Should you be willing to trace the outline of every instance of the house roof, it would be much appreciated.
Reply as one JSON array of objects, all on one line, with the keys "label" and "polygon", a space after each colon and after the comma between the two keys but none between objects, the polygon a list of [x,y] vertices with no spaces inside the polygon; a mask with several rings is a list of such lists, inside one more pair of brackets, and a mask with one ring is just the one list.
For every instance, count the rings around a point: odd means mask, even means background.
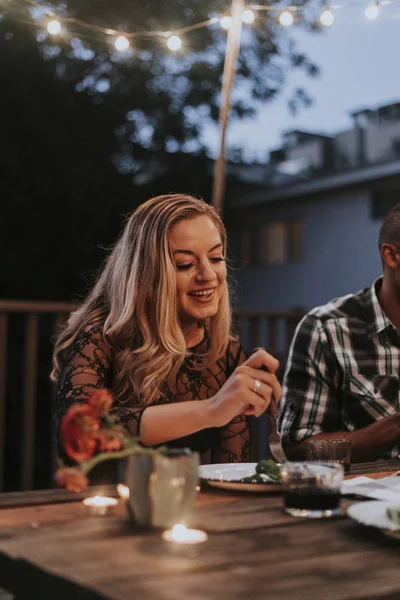
[{"label": "house roof", "polygon": [[353,186],[367,184],[373,181],[382,180],[400,175],[400,160],[367,166],[349,171],[331,174],[320,177],[311,178],[305,181],[298,181],[294,182],[274,188],[259,188],[258,190],[250,191],[245,196],[241,195],[229,198],[229,210],[246,207],[257,206],[271,202],[294,199]]}]

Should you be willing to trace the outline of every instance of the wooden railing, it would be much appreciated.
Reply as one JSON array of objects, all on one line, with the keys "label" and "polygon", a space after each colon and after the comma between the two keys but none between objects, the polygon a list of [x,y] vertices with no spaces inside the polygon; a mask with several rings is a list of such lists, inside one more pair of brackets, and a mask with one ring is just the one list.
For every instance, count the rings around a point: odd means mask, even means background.
[{"label": "wooden railing", "polygon": [[[52,338],[58,326],[72,309],[71,303],[19,301],[0,300],[0,490],[4,489],[6,462],[10,465],[9,481],[11,487],[23,490],[33,489],[37,441],[36,436],[38,429],[41,434],[45,428],[48,433],[48,465],[45,458],[41,457],[44,470],[51,473],[51,425],[50,418],[43,428],[37,421],[38,398],[45,402],[48,410],[41,410],[51,416],[52,404],[52,392],[50,382],[48,378],[51,366]],[[46,329],[42,327],[46,320]]]},{"label": "wooden railing", "polygon": [[[0,300],[0,490],[25,490],[51,486],[52,454],[51,416],[53,408],[53,391],[49,378],[54,333],[73,308],[71,303],[19,301]],[[280,359],[282,368],[294,330],[303,313],[299,311],[293,312],[237,309],[234,314],[236,327],[244,347],[249,350],[261,345]],[[257,454],[263,442],[262,433],[259,441],[257,436]]]}]

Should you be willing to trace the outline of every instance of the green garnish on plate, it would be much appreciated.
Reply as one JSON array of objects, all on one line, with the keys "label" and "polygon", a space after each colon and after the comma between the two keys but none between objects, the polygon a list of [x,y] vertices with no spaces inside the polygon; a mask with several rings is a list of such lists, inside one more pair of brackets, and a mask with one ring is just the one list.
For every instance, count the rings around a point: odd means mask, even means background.
[{"label": "green garnish on plate", "polygon": [[241,479],[240,481],[243,483],[266,483],[269,481],[280,482],[280,469],[278,464],[274,460],[270,459],[265,459],[258,462],[255,469],[255,474]]},{"label": "green garnish on plate", "polygon": [[270,459],[266,459],[258,462],[256,469],[256,473],[260,474],[264,474],[274,481],[280,482],[280,468],[278,464],[274,460]]},{"label": "green garnish on plate", "polygon": [[397,525],[400,525],[400,506],[396,506],[398,507],[392,507],[387,509],[386,513],[388,518],[394,523]]}]

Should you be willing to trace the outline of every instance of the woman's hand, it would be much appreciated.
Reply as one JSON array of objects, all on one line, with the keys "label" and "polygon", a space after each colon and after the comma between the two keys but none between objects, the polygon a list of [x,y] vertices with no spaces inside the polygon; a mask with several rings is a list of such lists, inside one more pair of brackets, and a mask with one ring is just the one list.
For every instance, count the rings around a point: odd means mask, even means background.
[{"label": "woman's hand", "polygon": [[258,349],[242,365],[238,366],[216,395],[210,399],[209,407],[212,426],[222,427],[231,421],[237,416],[243,414],[259,417],[268,407],[273,397],[278,403],[282,395],[281,387],[275,375],[279,362],[263,349]]}]

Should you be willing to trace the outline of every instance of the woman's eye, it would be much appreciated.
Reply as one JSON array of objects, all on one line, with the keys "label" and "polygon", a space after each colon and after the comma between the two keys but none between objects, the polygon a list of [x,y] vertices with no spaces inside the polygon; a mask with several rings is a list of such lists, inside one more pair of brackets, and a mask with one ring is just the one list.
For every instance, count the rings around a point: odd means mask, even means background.
[{"label": "woman's eye", "polygon": [[225,260],[224,257],[212,257],[210,260],[211,262],[216,263],[221,262]]},{"label": "woman's eye", "polygon": [[187,263],[189,264],[184,264],[176,265],[176,267],[178,270],[182,270],[182,271],[190,269],[193,266],[192,263]]}]

